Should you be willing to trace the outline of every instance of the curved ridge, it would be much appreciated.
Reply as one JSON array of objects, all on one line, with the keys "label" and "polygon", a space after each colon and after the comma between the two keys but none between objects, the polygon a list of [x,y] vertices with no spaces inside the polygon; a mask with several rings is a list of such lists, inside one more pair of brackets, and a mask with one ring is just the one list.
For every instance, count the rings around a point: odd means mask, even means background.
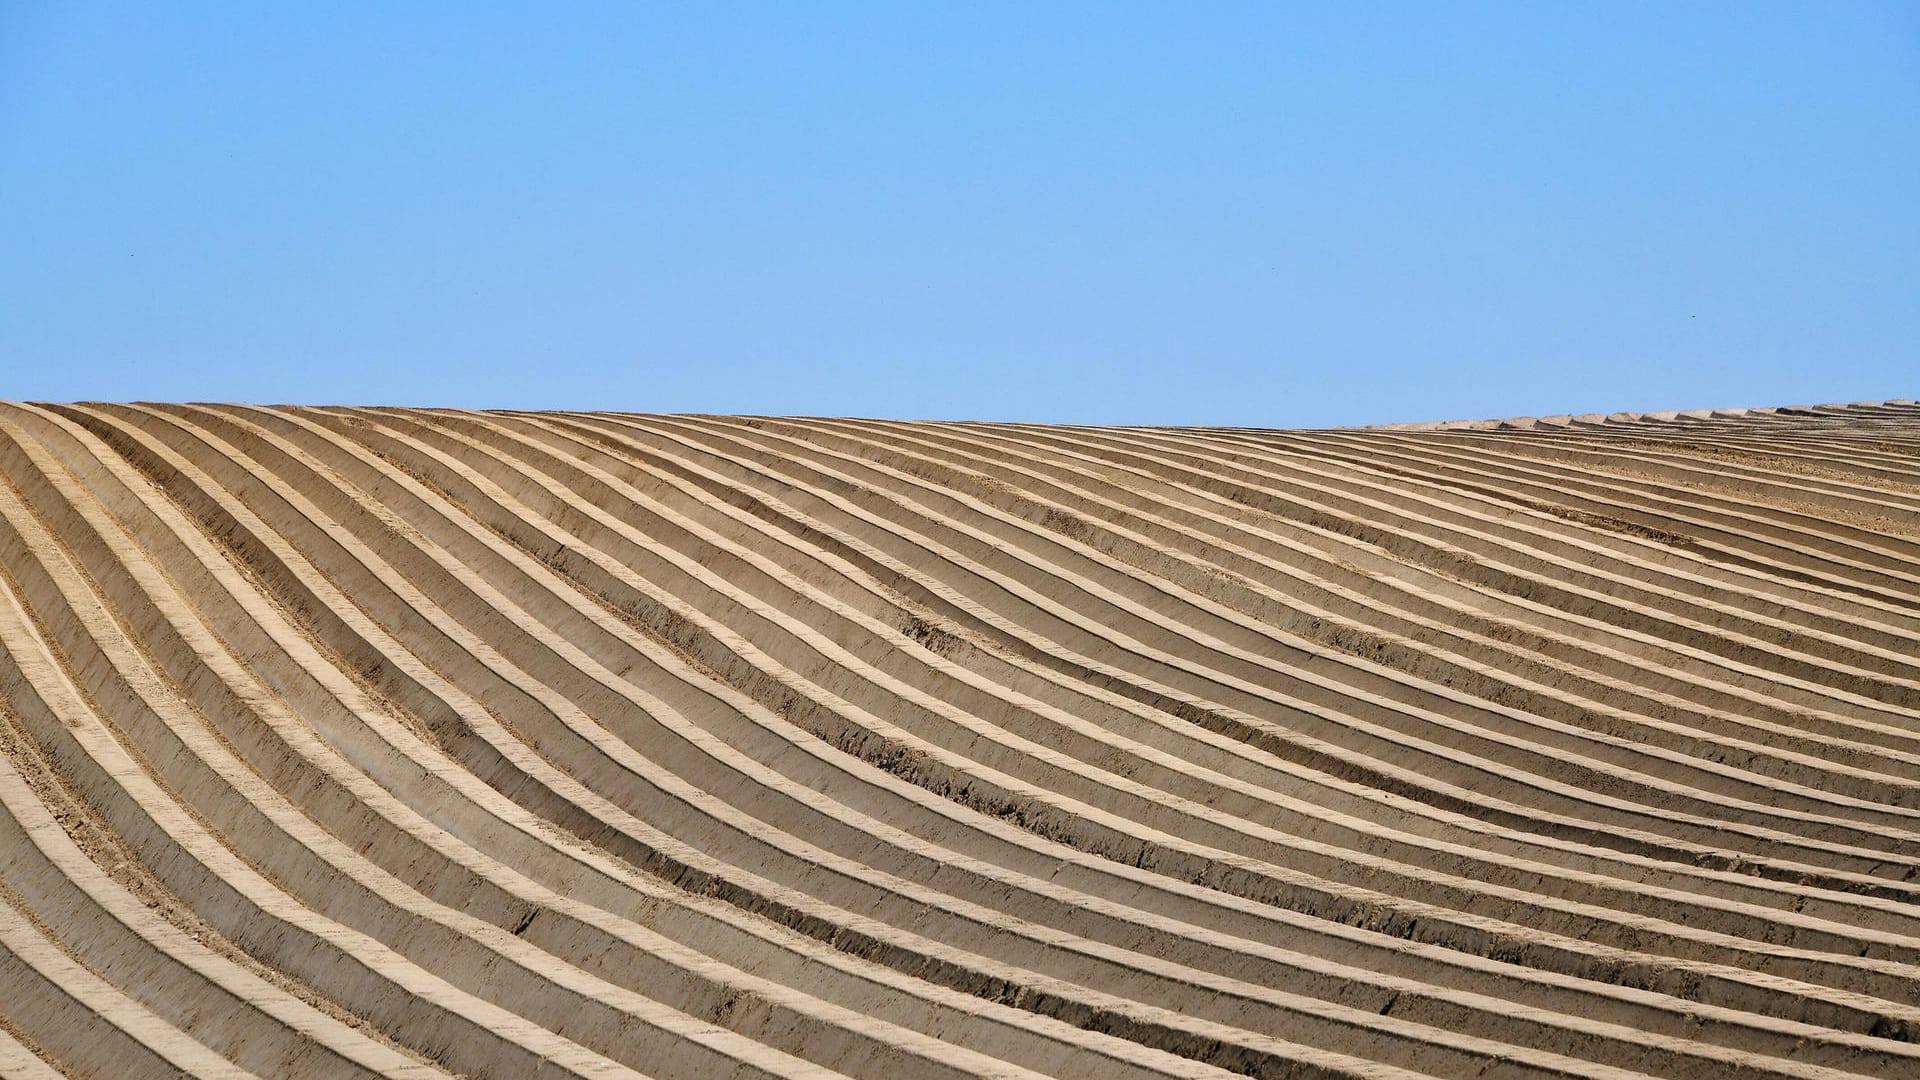
[{"label": "curved ridge", "polygon": [[828,419],[186,405],[0,405],[0,1075],[880,1077],[1908,1076],[1920,1063],[1920,403],[1560,417],[1326,431],[1059,427]]}]

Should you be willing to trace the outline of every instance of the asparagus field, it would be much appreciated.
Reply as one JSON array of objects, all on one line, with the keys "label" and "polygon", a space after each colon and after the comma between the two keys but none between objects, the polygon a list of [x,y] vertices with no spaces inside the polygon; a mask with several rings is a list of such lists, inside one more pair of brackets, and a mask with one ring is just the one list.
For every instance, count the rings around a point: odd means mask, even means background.
[{"label": "asparagus field", "polygon": [[0,1077],[654,1078],[1754,1077],[1920,1077],[1920,402],[1306,431],[224,405],[0,405]]}]

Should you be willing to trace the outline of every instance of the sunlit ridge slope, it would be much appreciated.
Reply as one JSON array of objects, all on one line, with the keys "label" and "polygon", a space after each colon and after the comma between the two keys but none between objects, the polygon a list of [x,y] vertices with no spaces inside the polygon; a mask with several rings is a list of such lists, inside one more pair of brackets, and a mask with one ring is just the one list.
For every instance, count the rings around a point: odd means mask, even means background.
[{"label": "sunlit ridge slope", "polygon": [[1891,403],[1325,431],[1119,428],[654,415],[172,405],[0,405],[0,1076],[932,1077],[1917,1076],[1920,1059],[1920,404]]}]

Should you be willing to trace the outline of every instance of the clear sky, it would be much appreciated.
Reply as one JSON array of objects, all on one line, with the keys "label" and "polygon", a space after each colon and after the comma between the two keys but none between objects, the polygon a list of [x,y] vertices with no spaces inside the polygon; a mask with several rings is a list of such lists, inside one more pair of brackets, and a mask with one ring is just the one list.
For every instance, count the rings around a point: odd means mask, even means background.
[{"label": "clear sky", "polygon": [[0,3],[0,398],[189,399],[1291,426],[1920,396],[1920,3],[1234,4],[354,4]]}]

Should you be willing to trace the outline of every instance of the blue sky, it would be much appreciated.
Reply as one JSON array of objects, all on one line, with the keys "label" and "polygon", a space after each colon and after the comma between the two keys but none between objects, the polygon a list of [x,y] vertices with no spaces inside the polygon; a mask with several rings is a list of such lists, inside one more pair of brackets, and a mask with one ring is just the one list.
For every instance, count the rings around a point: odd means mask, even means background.
[{"label": "blue sky", "polygon": [[1028,2],[870,5],[0,4],[0,398],[278,401],[1286,426],[1920,396],[1920,4],[1082,4]]}]

